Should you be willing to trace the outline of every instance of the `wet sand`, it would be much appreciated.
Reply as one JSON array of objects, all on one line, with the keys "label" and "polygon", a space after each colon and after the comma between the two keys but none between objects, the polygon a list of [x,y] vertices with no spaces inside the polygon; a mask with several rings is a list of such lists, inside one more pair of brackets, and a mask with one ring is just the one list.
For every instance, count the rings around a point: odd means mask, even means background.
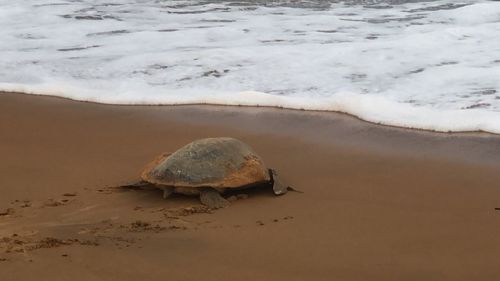
[{"label": "wet sand", "polygon": [[[500,137],[487,134],[442,134],[386,127],[366,123],[342,114],[254,108],[200,106],[112,106],[77,102],[55,98],[2,93],[0,99],[0,280],[362,280],[499,280],[500,212],[493,209],[500,206]],[[152,189],[123,189],[113,187],[135,180],[144,165],[160,153],[174,150],[195,138],[231,135],[247,142],[294,187],[304,192],[275,197],[265,188],[246,191],[248,198],[234,201],[229,208],[213,211],[205,210],[195,198],[179,196],[163,201],[160,191]]]}]

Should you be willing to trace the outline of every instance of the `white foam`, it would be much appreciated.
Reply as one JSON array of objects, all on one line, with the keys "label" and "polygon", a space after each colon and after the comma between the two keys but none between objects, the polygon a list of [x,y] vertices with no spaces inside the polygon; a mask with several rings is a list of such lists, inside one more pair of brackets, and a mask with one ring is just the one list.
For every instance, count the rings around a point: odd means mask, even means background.
[{"label": "white foam", "polygon": [[185,1],[143,1],[136,3],[115,0],[105,5],[100,1],[0,1],[0,90],[59,96],[79,100],[115,104],[211,104],[283,107],[296,109],[338,111],[355,115],[367,121],[389,125],[440,131],[482,131],[500,133],[500,60],[498,56],[500,43],[500,1],[432,1],[394,5],[390,8],[332,3],[329,8],[313,9],[278,6],[269,7],[232,5],[228,2],[200,3]]}]

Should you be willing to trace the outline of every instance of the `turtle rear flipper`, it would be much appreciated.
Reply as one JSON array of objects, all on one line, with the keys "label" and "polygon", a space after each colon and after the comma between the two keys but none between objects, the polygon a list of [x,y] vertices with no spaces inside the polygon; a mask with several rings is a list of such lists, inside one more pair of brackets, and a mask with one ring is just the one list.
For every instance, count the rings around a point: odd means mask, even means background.
[{"label": "turtle rear flipper", "polygon": [[279,178],[275,170],[271,169],[269,169],[269,173],[271,178],[271,183],[273,186],[273,191],[275,195],[282,195],[288,192],[288,185],[284,184]]},{"label": "turtle rear flipper", "polygon": [[269,169],[270,179],[271,177],[271,183],[273,187],[273,191],[275,195],[282,195],[288,192],[288,191],[292,191],[300,193],[304,193],[303,192],[293,188],[289,186],[279,179],[278,175],[276,171],[272,169]]},{"label": "turtle rear flipper", "polygon": [[212,188],[204,188],[200,190],[200,199],[201,203],[207,206],[212,209],[216,209],[225,207],[229,205],[229,201],[228,201],[222,197],[218,191]]}]

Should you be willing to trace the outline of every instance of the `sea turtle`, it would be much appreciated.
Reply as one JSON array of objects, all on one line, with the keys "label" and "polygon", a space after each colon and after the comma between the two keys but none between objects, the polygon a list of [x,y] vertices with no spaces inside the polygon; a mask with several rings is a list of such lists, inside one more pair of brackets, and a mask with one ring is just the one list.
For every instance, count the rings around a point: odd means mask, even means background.
[{"label": "sea turtle", "polygon": [[151,184],[163,190],[163,197],[167,199],[173,192],[188,195],[199,195],[200,201],[205,205],[211,208],[222,208],[230,203],[220,195],[225,191],[232,189],[241,189],[267,183],[273,186],[274,195],[281,195],[286,193],[289,187],[280,181],[275,171],[266,167],[262,159],[246,144],[234,138],[223,137],[219,138],[207,138],[194,141],[188,144],[171,154],[160,155],[156,160],[147,165],[141,175],[142,182]]}]

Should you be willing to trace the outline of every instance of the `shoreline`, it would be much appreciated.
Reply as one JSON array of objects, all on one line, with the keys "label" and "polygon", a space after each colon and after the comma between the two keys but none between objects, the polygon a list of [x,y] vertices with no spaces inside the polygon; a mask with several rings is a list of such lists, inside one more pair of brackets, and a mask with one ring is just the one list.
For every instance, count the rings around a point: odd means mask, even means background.
[{"label": "shoreline", "polygon": [[[498,214],[493,208],[500,207],[500,136],[484,133],[447,134],[396,128],[371,124],[343,114],[241,107],[201,106],[117,106],[77,102],[60,98],[14,94],[0,94],[0,190],[0,212],[10,208],[12,213],[0,216],[0,238],[16,236],[26,247],[22,253],[5,253],[6,244],[0,241],[0,275],[9,280],[49,280],[58,277],[74,280],[135,280],[147,277],[152,280],[174,279],[193,280],[267,279],[272,280],[444,280],[496,280],[500,274],[496,260],[500,249]],[[170,200],[163,200],[158,190],[118,190],[111,188],[137,178],[143,166],[160,153],[174,150],[196,138],[230,135],[245,141],[256,150],[270,167],[276,168],[286,181],[304,193],[291,193],[276,198],[264,190],[248,190],[249,199],[234,201],[230,207],[210,213],[179,215],[178,211],[198,210],[197,198],[176,196]],[[42,243],[53,236],[52,244]]]},{"label": "shoreline", "polygon": [[[159,103],[157,104],[153,103],[141,104],[143,103],[133,104],[124,103],[126,104],[107,102],[101,102],[89,100],[83,100],[50,94],[40,94],[24,92],[10,91],[0,91],[0,94],[15,94],[37,96],[52,98],[59,98],[77,102],[113,106],[141,106],[145,107],[156,106],[175,107],[179,106],[220,107],[238,108],[242,107],[247,108],[278,110],[283,110],[295,112],[307,112],[325,114],[336,114],[345,115],[363,122],[386,127],[410,130],[443,134],[488,134],[500,136],[500,132],[495,129],[486,130],[478,129],[471,130],[469,129],[460,129],[452,130],[436,129],[436,124],[430,125],[429,124],[416,126],[400,125],[393,121],[372,121],[370,117],[362,118],[360,113],[356,114],[345,110],[307,109],[283,106],[269,105],[239,104],[229,104],[189,102],[184,102],[168,104]],[[446,110],[447,116],[440,116],[440,119],[447,119],[458,118],[452,112],[460,112],[465,117],[466,112],[458,110]],[[409,115],[415,115],[416,107],[409,106],[408,104],[400,103],[399,106],[403,107],[408,111],[413,112]],[[479,126],[488,126],[484,124],[480,125],[472,125],[461,125],[462,127]],[[437,114],[433,110],[432,114]],[[465,119],[461,118],[463,123]],[[424,114],[423,110],[420,114]],[[260,96],[260,92],[257,92]],[[427,112],[429,115],[431,112]]]}]

